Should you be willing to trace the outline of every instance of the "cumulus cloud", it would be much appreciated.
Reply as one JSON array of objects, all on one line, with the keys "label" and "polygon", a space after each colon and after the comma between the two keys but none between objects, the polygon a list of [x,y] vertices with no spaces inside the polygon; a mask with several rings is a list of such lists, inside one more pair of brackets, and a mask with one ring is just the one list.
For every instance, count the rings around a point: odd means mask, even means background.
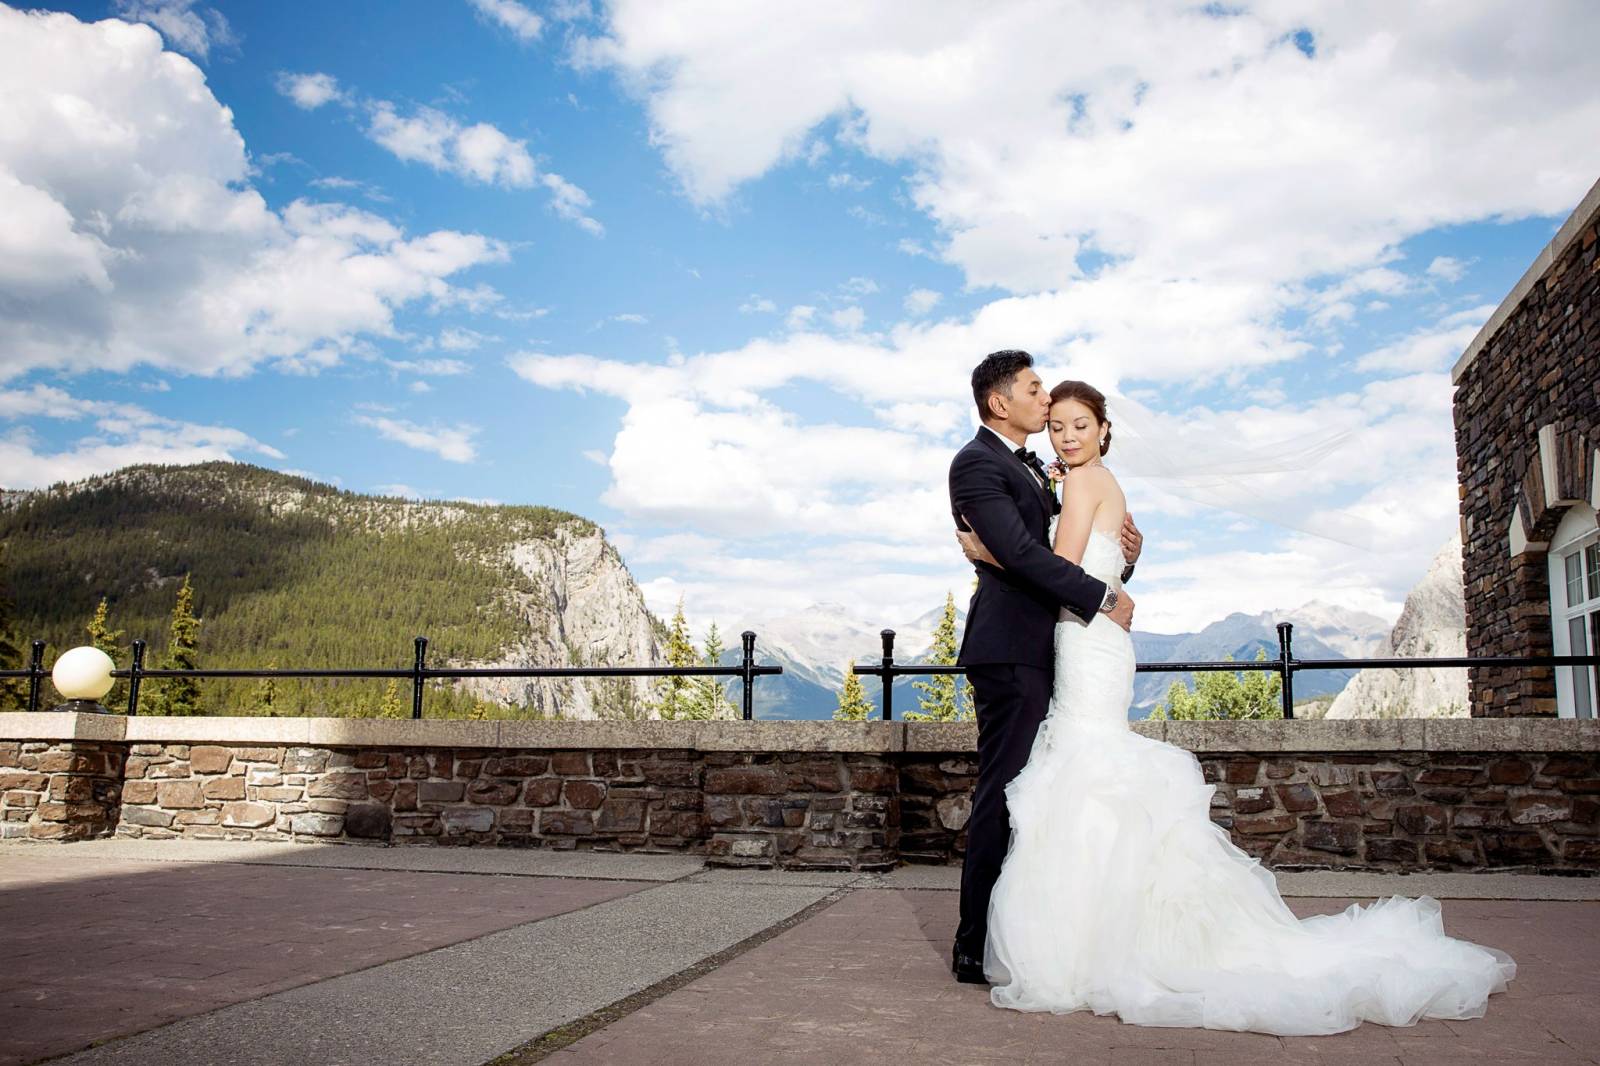
[{"label": "cumulus cloud", "polygon": [[344,205],[298,201],[274,211],[251,185],[247,153],[229,112],[212,96],[198,67],[163,48],[160,36],[146,26],[109,20],[89,25],[66,15],[0,9],[0,184],[0,381],[37,367],[125,370],[141,363],[195,374],[244,373],[265,362],[313,372],[360,348],[363,335],[392,336],[396,311],[415,301],[447,302],[458,292],[449,279],[478,265],[507,259],[506,247],[487,237],[445,230],[411,236],[386,219]]},{"label": "cumulus cloud", "polygon": [[276,84],[278,91],[304,110],[313,110],[327,103],[344,100],[345,96],[339,87],[335,77],[325,73],[292,73],[284,72],[277,75]]},{"label": "cumulus cloud", "polygon": [[43,447],[26,428],[18,426],[0,436],[0,470],[5,470],[3,487],[10,489],[41,488],[60,481],[75,481],[136,463],[184,464],[220,460],[231,461],[246,453],[283,460],[283,453],[232,427],[199,424],[166,417],[134,404],[83,399],[54,386],[36,385],[26,389],[0,390],[0,421],[45,418],[65,422],[92,421],[95,431],[55,451]]},{"label": "cumulus cloud", "polygon": [[478,433],[477,427],[469,425],[440,425],[422,426],[408,421],[375,415],[355,414],[354,421],[358,424],[376,430],[381,437],[417,450],[428,452],[448,461],[462,463],[473,461],[476,457],[476,448],[472,438]]},{"label": "cumulus cloud", "polygon": [[930,313],[942,298],[939,292],[924,288],[917,288],[910,291],[904,299],[903,305],[906,312],[914,317],[920,317]]},{"label": "cumulus cloud", "polygon": [[117,0],[115,10],[119,16],[130,21],[146,23],[156,28],[176,50],[207,60],[212,45],[227,47],[236,44],[237,40],[224,16],[213,8],[196,8],[195,0]]},{"label": "cumulus cloud", "polygon": [[523,44],[536,40],[542,32],[543,20],[525,5],[514,0],[469,0],[480,16],[506,29]]},{"label": "cumulus cloud", "polygon": [[440,172],[452,174],[471,182],[519,189],[540,186],[548,192],[551,211],[597,237],[604,235],[604,225],[586,213],[593,204],[587,192],[558,174],[541,171],[522,140],[512,138],[491,124],[481,122],[468,125],[441,111],[424,105],[405,115],[389,100],[376,100],[370,106],[370,119],[366,129],[367,136],[402,160],[420,162]]},{"label": "cumulus cloud", "polygon": [[865,311],[857,305],[830,312],[828,316],[830,322],[837,328],[849,332],[858,332],[865,323]]},{"label": "cumulus cloud", "polygon": [[[827,538],[817,564],[794,563],[797,588],[869,580],[849,560],[886,552],[913,572],[946,549],[942,462],[972,424],[961,403],[973,361],[992,348],[1025,347],[1040,357],[1040,373],[1151,391],[1177,418],[1212,427],[1215,441],[1304,434],[1311,425],[1360,430],[1384,462],[1342,462],[1299,485],[1303,517],[1348,540],[1387,522],[1395,531],[1379,563],[1340,542],[1279,531],[1274,552],[1234,549],[1214,511],[1148,484],[1129,489],[1157,522],[1200,522],[1207,535],[1171,538],[1206,547],[1140,570],[1152,595],[1194,590],[1207,612],[1230,599],[1224,586],[1201,578],[1209,554],[1230,581],[1249,573],[1278,605],[1324,578],[1353,606],[1394,606],[1454,525],[1454,469],[1446,367],[1486,313],[1472,308],[1374,348],[1344,335],[1368,311],[1417,298],[1462,269],[1446,256],[1420,266],[1403,259],[1407,239],[1446,225],[1565,213],[1600,172],[1600,143],[1571,133],[1600,126],[1588,40],[1600,31],[1600,10],[1577,3],[1529,9],[1511,31],[1493,6],[1416,9],[1374,3],[1203,5],[1183,0],[1109,8],[1094,3],[939,5],[909,19],[897,5],[813,6],[786,14],[783,35],[764,33],[767,11],[737,4],[706,20],[645,0],[618,0],[573,51],[577,65],[611,71],[647,108],[654,145],[692,204],[723,210],[748,182],[843,149],[900,171],[907,200],[933,227],[933,238],[901,238],[900,251],[954,265],[988,302],[963,320],[926,322],[938,295],[922,289],[904,301],[909,320],[870,337],[814,333],[827,314],[807,304],[789,310],[789,336],[693,355],[667,367],[545,355],[516,368],[542,387],[612,389],[628,403],[611,456],[611,500],[631,520],[770,530],[789,524],[798,540]],[[836,439],[843,428],[787,408],[783,387],[805,381],[868,409],[877,423],[871,462],[928,489],[863,487],[847,465],[811,467],[809,441]],[[668,462],[660,450],[668,423],[679,428],[686,471],[741,453],[726,475],[749,479],[749,493],[702,500],[689,485],[670,514],[646,489]],[[1325,373],[1314,355],[1340,370],[1340,394],[1307,402],[1283,383]],[[781,495],[794,464],[766,439],[805,443],[804,504]],[[735,587],[684,569],[673,577],[699,596]],[[749,538],[730,547],[757,572],[765,554]],[[1207,408],[1181,398],[1192,390],[1213,397]],[[959,570],[941,571],[959,592]]]},{"label": "cumulus cloud", "polygon": [[420,107],[408,115],[402,115],[391,101],[379,101],[374,105],[367,131],[370,138],[402,160],[421,162],[439,171],[451,173],[475,182],[525,188],[533,185],[537,169],[523,142],[509,137],[492,125],[485,123],[464,125],[445,113],[429,107]]},{"label": "cumulus cloud", "polygon": [[1492,305],[1482,305],[1447,315],[1433,326],[1416,332],[1360,356],[1355,363],[1356,370],[1374,372],[1387,371],[1410,372],[1434,370],[1450,366],[1462,353],[1496,308]]}]

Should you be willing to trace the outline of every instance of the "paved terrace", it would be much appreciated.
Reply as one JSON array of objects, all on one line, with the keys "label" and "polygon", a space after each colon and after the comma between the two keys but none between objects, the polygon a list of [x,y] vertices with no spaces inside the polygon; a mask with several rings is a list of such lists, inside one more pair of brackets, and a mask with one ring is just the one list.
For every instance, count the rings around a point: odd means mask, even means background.
[{"label": "paved terrace", "polygon": [[959,872],[955,867],[904,866],[884,875],[707,869],[695,856],[511,850],[109,839],[66,845],[0,844],[0,1063],[142,1064],[551,1063],[915,1063],[1428,1064],[1475,1062],[1600,1063],[1600,879],[1498,874],[1279,874],[1297,914],[1329,913],[1383,895],[1429,893],[1444,900],[1449,932],[1505,949],[1519,961],[1519,977],[1482,1020],[1394,1029],[1369,1025],[1351,1033],[1316,1039],[1135,1027],[1092,1015],[1026,1016],[991,1008],[984,988],[954,984],[946,967]]}]

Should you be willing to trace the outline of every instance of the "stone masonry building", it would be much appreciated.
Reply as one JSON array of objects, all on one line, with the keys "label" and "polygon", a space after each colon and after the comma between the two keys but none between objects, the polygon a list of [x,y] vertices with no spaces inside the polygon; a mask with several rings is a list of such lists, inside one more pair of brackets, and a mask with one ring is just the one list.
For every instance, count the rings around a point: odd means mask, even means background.
[{"label": "stone masonry building", "polygon": [[[1471,656],[1581,654],[1600,649],[1600,389],[1600,183],[1596,184],[1476,336],[1452,371],[1463,541],[1467,652]],[[1473,717],[1548,716],[1594,718],[1600,706],[1595,670],[1586,667],[1473,669],[1470,696]]]}]

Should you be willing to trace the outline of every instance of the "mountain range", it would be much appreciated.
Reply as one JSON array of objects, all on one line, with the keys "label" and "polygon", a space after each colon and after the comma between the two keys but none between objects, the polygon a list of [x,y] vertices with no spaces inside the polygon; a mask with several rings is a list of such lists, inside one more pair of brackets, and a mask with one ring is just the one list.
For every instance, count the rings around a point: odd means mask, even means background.
[{"label": "mountain range", "polygon": [[[785,667],[784,676],[758,681],[754,703],[758,718],[830,718],[850,659],[863,666],[881,657],[880,627],[866,624],[841,604],[818,603],[800,612],[768,622],[758,630],[758,659]],[[1254,659],[1260,648],[1271,658],[1278,658],[1277,622],[1294,623],[1293,648],[1298,658],[1343,658],[1375,654],[1389,636],[1389,623],[1377,616],[1312,601],[1297,608],[1253,614],[1233,613],[1193,633],[1164,634],[1132,632],[1136,655],[1141,663]],[[928,662],[941,609],[935,609],[896,627],[895,658],[901,664]],[[1138,674],[1130,718],[1146,718],[1173,683],[1193,684],[1191,673],[1149,673]],[[1355,671],[1319,671],[1296,674],[1296,699],[1336,695],[1355,675]],[[911,677],[896,682],[894,700],[896,713],[919,706]],[[881,708],[881,692],[875,679],[863,679],[868,697]],[[965,612],[957,606],[957,641],[965,624]],[[737,662],[738,655],[731,652],[724,661]]]},{"label": "mountain range", "polygon": [[[429,662],[458,665],[640,665],[662,662],[664,630],[600,526],[579,516],[543,508],[365,496],[247,464],[210,463],[188,466],[139,466],[39,491],[0,491],[0,542],[6,547],[0,581],[16,608],[12,621],[21,638],[45,638],[57,651],[84,642],[84,624],[104,597],[112,628],[123,630],[121,664],[132,636],[150,641],[149,665],[160,665],[177,583],[190,575],[202,624],[201,665],[213,667],[409,665],[412,636],[430,636]],[[758,680],[753,705],[759,718],[831,718],[849,663],[877,663],[884,624],[896,630],[895,657],[902,664],[928,662],[942,604],[912,619],[864,620],[846,604],[824,602],[756,626],[758,661],[783,666],[784,674]],[[1132,634],[1141,663],[1277,656],[1276,621],[1293,620],[1299,658],[1371,655],[1389,640],[1383,619],[1314,601],[1290,610],[1229,615],[1191,634]],[[649,682],[542,679],[471,679],[430,687],[430,714],[649,718]],[[382,695],[379,683],[286,683],[269,712],[243,683],[206,682],[228,713],[371,713]],[[1143,718],[1186,673],[1141,673],[1129,717]],[[1296,696],[1330,698],[1346,687],[1350,671],[1299,674]],[[896,714],[919,707],[912,677],[895,682]],[[865,693],[880,706],[880,686],[867,677]],[[741,653],[735,641],[720,661],[734,665]],[[726,686],[735,708],[741,695],[736,681]],[[957,607],[958,640],[966,615]]]}]

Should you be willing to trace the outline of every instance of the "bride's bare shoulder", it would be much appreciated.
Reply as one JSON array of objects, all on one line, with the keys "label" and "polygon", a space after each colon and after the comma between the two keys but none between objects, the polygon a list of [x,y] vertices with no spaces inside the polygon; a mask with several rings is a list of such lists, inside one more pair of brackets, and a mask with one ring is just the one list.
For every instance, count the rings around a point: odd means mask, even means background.
[{"label": "bride's bare shoulder", "polygon": [[1078,491],[1085,497],[1098,503],[1102,502],[1116,506],[1125,507],[1125,497],[1118,481],[1113,473],[1103,465],[1096,464],[1081,467],[1071,472],[1068,478],[1068,492]]},{"label": "bride's bare shoulder", "polygon": [[1117,481],[1109,469],[1102,465],[1095,464],[1078,467],[1070,472],[1067,479],[1068,489],[1083,489],[1096,493],[1107,493],[1118,489]]}]

